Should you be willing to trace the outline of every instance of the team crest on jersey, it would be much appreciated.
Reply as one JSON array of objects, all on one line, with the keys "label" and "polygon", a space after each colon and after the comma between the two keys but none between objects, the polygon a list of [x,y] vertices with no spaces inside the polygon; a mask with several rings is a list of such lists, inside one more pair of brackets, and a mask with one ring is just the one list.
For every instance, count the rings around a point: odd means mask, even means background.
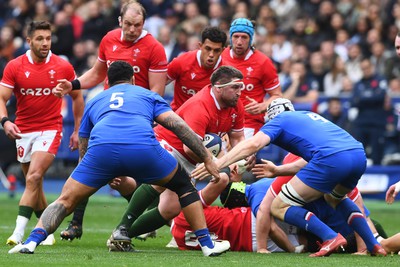
[{"label": "team crest on jersey", "polygon": [[18,153],[18,156],[22,158],[24,155],[24,148],[21,146],[20,145],[17,149]]},{"label": "team crest on jersey", "polygon": [[251,67],[249,67],[245,69],[247,70],[247,75],[251,75],[251,73],[254,69]]},{"label": "team crest on jersey", "polygon": [[133,57],[137,57],[140,52],[141,52],[140,49],[137,48],[133,50],[134,54],[133,53]]},{"label": "team crest on jersey", "polygon": [[237,114],[236,115],[235,113],[231,115],[232,120],[232,124],[234,124],[236,120]]},{"label": "team crest on jersey", "polygon": [[54,79],[54,74],[56,73],[53,69],[48,72],[50,76],[50,79]]},{"label": "team crest on jersey", "polygon": [[47,143],[47,141],[43,141],[43,147],[45,147]]},{"label": "team crest on jersey", "polygon": [[119,47],[117,45],[113,45],[112,50],[113,52],[117,50],[116,49]]},{"label": "team crest on jersey", "polygon": [[191,73],[191,79],[193,80],[195,78],[196,74],[195,73]]},{"label": "team crest on jersey", "polygon": [[29,78],[30,74],[29,70],[28,72],[27,70],[25,73],[26,78]]}]

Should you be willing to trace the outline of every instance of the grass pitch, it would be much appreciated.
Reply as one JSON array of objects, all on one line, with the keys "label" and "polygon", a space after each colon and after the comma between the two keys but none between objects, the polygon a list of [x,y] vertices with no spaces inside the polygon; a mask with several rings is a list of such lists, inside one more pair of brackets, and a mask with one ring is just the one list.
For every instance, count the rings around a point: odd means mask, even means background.
[{"label": "grass pitch", "polygon": [[[81,240],[63,241],[59,240],[59,233],[67,224],[71,217],[67,217],[55,233],[57,241],[54,246],[39,246],[33,255],[17,254],[8,254],[9,246],[5,245],[6,240],[14,229],[18,203],[19,195],[14,199],[10,199],[3,192],[0,196],[0,243],[0,266],[112,266],[238,266],[277,266],[281,267],[290,266],[302,267],[335,266],[400,266],[400,256],[394,255],[383,258],[338,254],[334,254],[326,258],[308,258],[309,253],[297,254],[280,253],[270,254],[262,254],[242,252],[230,252],[214,258],[205,258],[200,251],[181,251],[164,247],[172,238],[167,227],[158,230],[156,238],[145,241],[133,240],[135,248],[140,251],[133,253],[109,253],[105,244],[113,229],[118,222],[127,204],[123,198],[113,198],[109,196],[93,196],[90,200],[86,213],[84,223],[84,232]],[[394,205],[387,205],[381,201],[365,201],[371,212],[371,217],[379,221],[383,226],[388,235],[392,235],[400,231],[400,199]],[[26,237],[35,224],[37,219],[31,219],[26,232]],[[53,201],[56,195],[48,195],[49,201]]]}]

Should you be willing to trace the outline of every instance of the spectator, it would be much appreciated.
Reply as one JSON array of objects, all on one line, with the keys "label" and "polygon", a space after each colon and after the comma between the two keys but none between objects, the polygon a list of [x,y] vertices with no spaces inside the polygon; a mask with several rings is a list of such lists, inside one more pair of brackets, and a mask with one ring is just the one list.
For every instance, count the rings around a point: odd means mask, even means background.
[{"label": "spectator", "polygon": [[323,90],[324,95],[330,97],[335,96],[339,96],[343,89],[343,79],[346,75],[345,63],[344,62],[341,57],[336,57],[336,59],[332,67],[331,71],[328,72],[325,76],[323,81],[324,83],[324,92]]},{"label": "spectator", "polygon": [[351,97],[351,106],[358,109],[358,114],[353,122],[351,132],[354,137],[363,144],[368,156],[372,161],[374,165],[380,165],[383,155],[385,129],[388,112],[385,106],[388,97],[387,92],[387,81],[376,73],[370,59],[365,59],[361,60],[362,78],[354,84],[353,93]]},{"label": "spectator", "polygon": [[353,88],[353,83],[349,76],[350,75],[347,75],[343,77],[342,84],[342,92],[341,90],[340,96],[344,97],[348,97],[352,94]]},{"label": "spectator", "polygon": [[79,40],[81,38],[83,27],[84,22],[82,18],[76,11],[76,7],[70,3],[66,3],[63,8],[67,15],[73,28],[73,32],[74,34],[75,40]]},{"label": "spectator", "polygon": [[35,6],[35,14],[33,18],[34,21],[50,21],[50,18],[49,9],[45,2],[46,1],[39,0],[41,1],[36,1]]},{"label": "spectator", "polygon": [[341,99],[338,97],[332,97],[328,99],[328,106],[325,112],[324,111],[321,115],[325,118],[329,120],[337,125],[343,129],[347,131],[349,128],[349,121],[347,116],[347,112],[344,109],[342,105]]},{"label": "spectator", "polygon": [[319,49],[320,53],[321,53],[323,66],[323,71],[326,72],[330,71],[335,63],[335,61],[338,56],[335,52],[335,46],[334,41],[330,40],[326,40],[322,41]]},{"label": "spectator", "polygon": [[171,53],[170,58],[168,58],[168,62],[172,61],[172,59],[176,57],[182,53],[188,51],[188,39],[189,37],[187,32],[182,28],[180,28],[175,33],[174,37],[176,40],[175,46],[174,47]]},{"label": "spectator", "polygon": [[208,19],[205,15],[200,14],[198,6],[196,2],[189,2],[185,4],[184,13],[185,11],[185,17],[186,17],[184,21],[182,21],[181,26],[190,34],[200,33],[202,29],[198,29],[198,23],[204,23],[206,26],[208,23]]},{"label": "spectator", "polygon": [[341,29],[336,32],[336,37],[334,49],[335,53],[342,58],[342,60],[346,61],[348,60],[348,56],[349,38],[349,34],[345,29]]},{"label": "spectator", "polygon": [[173,51],[176,44],[175,38],[173,38],[172,33],[170,27],[165,25],[160,27],[157,39],[163,46],[165,50],[166,56],[169,62],[172,60],[171,55]]},{"label": "spectator", "polygon": [[221,2],[212,2],[209,7],[208,9],[208,13],[209,21],[210,26],[218,27],[223,19],[224,19],[225,15],[224,11],[224,7]]},{"label": "spectator", "polygon": [[308,109],[311,109],[318,99],[319,93],[318,81],[311,75],[307,71],[305,63],[298,61],[292,63],[290,73],[291,83],[284,88],[282,87],[283,96],[291,101],[295,104],[307,104]]},{"label": "spectator", "polygon": [[107,32],[112,29],[112,24],[101,12],[99,3],[95,0],[91,0],[86,4],[88,11],[88,16],[87,20],[83,23],[82,38],[85,40],[89,39],[94,41],[99,44],[100,42]]},{"label": "spectator", "polygon": [[307,46],[304,42],[295,42],[293,46],[293,53],[290,59],[293,61],[300,61],[307,65],[308,65],[310,52]]},{"label": "spectator", "polygon": [[312,76],[318,83],[318,89],[320,93],[324,93],[324,78],[327,72],[327,71],[331,69],[331,67],[328,69],[324,66],[326,62],[323,56],[322,52],[317,51],[312,53],[311,54],[309,64],[309,68],[308,72],[310,76]]},{"label": "spectator", "polygon": [[52,51],[57,54],[67,56],[70,61],[73,55],[73,50],[75,39],[73,27],[66,12],[63,9],[55,14],[54,20],[52,40]]},{"label": "spectator", "polygon": [[278,22],[278,23],[282,28],[284,30],[289,30],[289,29],[293,24],[295,19],[300,12],[299,13],[300,10],[297,1],[293,0],[272,0],[269,2],[269,6],[273,9],[277,16]]},{"label": "spectator", "polygon": [[285,32],[282,31],[284,30],[278,29],[276,32],[274,41],[275,41],[273,45],[272,46],[273,52],[272,59],[276,62],[280,64],[281,63],[286,59],[288,59],[292,54],[292,43],[287,40],[287,36]]},{"label": "spectator", "polygon": [[388,93],[390,97],[400,97],[400,80],[398,78],[394,78],[389,81],[389,89]]},{"label": "spectator", "polygon": [[391,53],[387,53],[385,49],[385,47],[382,41],[377,41],[372,44],[371,49],[371,56],[370,58],[375,70],[376,70],[377,74],[384,76],[385,74],[386,63],[389,59],[391,57]]},{"label": "spectator", "polygon": [[360,45],[354,43],[354,44],[350,45],[349,49],[349,53],[348,55],[349,57],[345,64],[346,64],[346,71],[349,75],[349,77],[353,83],[359,81],[362,77],[363,74],[361,68],[360,64],[362,57],[362,53]]}]

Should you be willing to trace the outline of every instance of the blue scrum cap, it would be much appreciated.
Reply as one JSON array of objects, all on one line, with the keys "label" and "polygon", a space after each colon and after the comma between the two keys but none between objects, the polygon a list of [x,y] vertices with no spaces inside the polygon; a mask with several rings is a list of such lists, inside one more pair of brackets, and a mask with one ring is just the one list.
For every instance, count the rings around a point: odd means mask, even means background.
[{"label": "blue scrum cap", "polygon": [[254,27],[251,21],[245,18],[236,18],[231,24],[229,32],[230,36],[230,43],[232,46],[232,35],[237,32],[240,32],[245,33],[249,35],[250,39],[249,47],[251,46],[253,42],[254,32]]}]

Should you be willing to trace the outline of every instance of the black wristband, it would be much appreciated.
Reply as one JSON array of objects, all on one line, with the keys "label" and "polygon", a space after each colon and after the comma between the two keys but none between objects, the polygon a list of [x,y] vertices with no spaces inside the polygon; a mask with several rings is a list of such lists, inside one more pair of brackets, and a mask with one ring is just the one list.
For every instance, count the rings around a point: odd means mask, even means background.
[{"label": "black wristband", "polygon": [[81,85],[79,80],[78,79],[74,79],[76,80],[71,81],[72,86],[72,90],[77,90],[81,89]]},{"label": "black wristband", "polygon": [[6,122],[11,120],[7,117],[3,117],[1,120],[1,124],[3,128],[5,123]]}]

